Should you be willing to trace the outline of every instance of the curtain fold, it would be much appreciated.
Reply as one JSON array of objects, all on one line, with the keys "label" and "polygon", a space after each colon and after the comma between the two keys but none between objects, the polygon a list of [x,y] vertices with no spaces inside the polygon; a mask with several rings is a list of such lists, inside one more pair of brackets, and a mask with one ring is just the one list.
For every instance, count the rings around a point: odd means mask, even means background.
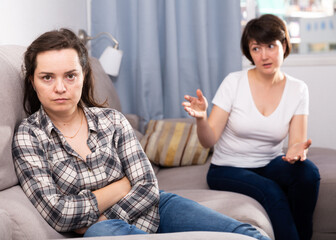
[{"label": "curtain fold", "polygon": [[[120,96],[123,112],[128,113],[134,113],[142,117],[145,122],[153,119],[188,117],[181,105],[185,94],[195,95],[196,89],[200,88],[210,103],[209,112],[211,108],[211,101],[220,83],[229,72],[241,70],[240,35],[240,1],[232,0],[92,0],[91,4],[92,16],[92,36],[104,31],[110,32],[119,42],[120,49],[124,52],[119,76],[113,80]],[[111,42],[106,38],[101,38],[92,41],[92,55],[99,58],[103,51]]]}]

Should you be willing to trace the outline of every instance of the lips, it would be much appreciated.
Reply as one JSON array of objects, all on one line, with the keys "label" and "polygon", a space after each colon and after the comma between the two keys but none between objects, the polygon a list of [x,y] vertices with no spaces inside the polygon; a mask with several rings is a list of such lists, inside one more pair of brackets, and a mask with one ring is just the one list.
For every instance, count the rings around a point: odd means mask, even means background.
[{"label": "lips", "polygon": [[272,66],[272,63],[265,63],[267,64],[263,64],[263,68],[264,67],[268,68]]},{"label": "lips", "polygon": [[65,98],[58,98],[53,100],[58,103],[63,103],[67,101],[69,99]]}]

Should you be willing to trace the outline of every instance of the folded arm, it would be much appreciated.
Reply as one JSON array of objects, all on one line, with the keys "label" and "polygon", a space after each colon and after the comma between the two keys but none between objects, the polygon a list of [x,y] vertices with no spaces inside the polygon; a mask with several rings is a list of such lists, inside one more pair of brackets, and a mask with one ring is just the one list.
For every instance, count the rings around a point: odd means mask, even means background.
[{"label": "folded arm", "polygon": [[134,133],[133,129],[126,119],[122,116],[117,132],[117,140],[116,144],[117,152],[127,178],[131,184],[131,188],[127,195],[125,196],[119,201],[104,212],[104,215],[108,218],[121,218],[130,223],[148,211],[148,210],[159,203],[159,190],[156,177],[150,163]]}]

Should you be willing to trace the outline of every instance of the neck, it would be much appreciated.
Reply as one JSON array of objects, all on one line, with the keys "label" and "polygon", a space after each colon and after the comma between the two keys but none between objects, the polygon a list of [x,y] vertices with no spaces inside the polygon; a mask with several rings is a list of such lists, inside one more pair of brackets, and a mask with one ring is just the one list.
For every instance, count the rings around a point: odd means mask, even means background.
[{"label": "neck", "polygon": [[253,70],[254,75],[256,80],[266,85],[274,85],[280,82],[285,79],[285,78],[284,74],[280,71],[278,71],[272,74],[264,74],[260,72],[255,68]]},{"label": "neck", "polygon": [[47,114],[56,127],[61,129],[65,127],[72,126],[72,125],[77,123],[78,119],[82,118],[81,109],[78,107],[77,106],[74,110],[68,113],[53,113],[45,110]]}]

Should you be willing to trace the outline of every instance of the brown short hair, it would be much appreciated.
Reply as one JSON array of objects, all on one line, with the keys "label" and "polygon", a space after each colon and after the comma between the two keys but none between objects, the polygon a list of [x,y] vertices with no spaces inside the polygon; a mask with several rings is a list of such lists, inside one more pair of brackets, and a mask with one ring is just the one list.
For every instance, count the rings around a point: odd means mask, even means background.
[{"label": "brown short hair", "polygon": [[262,43],[267,44],[272,42],[278,40],[282,43],[286,43],[286,49],[284,55],[284,59],[290,54],[292,46],[291,46],[289,34],[285,22],[276,16],[271,14],[265,14],[258,18],[253,19],[248,22],[243,31],[241,39],[241,48],[242,52],[251,62],[254,66],[254,63],[250,53],[249,46],[250,41],[253,40],[257,41],[258,43]]},{"label": "brown short hair", "polygon": [[50,31],[43,34],[33,41],[24,54],[24,61],[23,65],[24,75],[24,100],[23,104],[25,112],[30,115],[40,109],[41,104],[35,91],[33,88],[32,81],[37,65],[36,58],[39,53],[52,50],[71,49],[75,49],[78,54],[80,64],[82,68],[84,77],[84,83],[79,104],[80,107],[84,104],[89,107],[94,107],[92,106],[101,107],[101,105],[94,100],[94,90],[93,86],[94,82],[91,66],[89,60],[88,52],[86,48],[79,38],[77,37],[75,33],[68,29],[62,28],[62,29]]}]

